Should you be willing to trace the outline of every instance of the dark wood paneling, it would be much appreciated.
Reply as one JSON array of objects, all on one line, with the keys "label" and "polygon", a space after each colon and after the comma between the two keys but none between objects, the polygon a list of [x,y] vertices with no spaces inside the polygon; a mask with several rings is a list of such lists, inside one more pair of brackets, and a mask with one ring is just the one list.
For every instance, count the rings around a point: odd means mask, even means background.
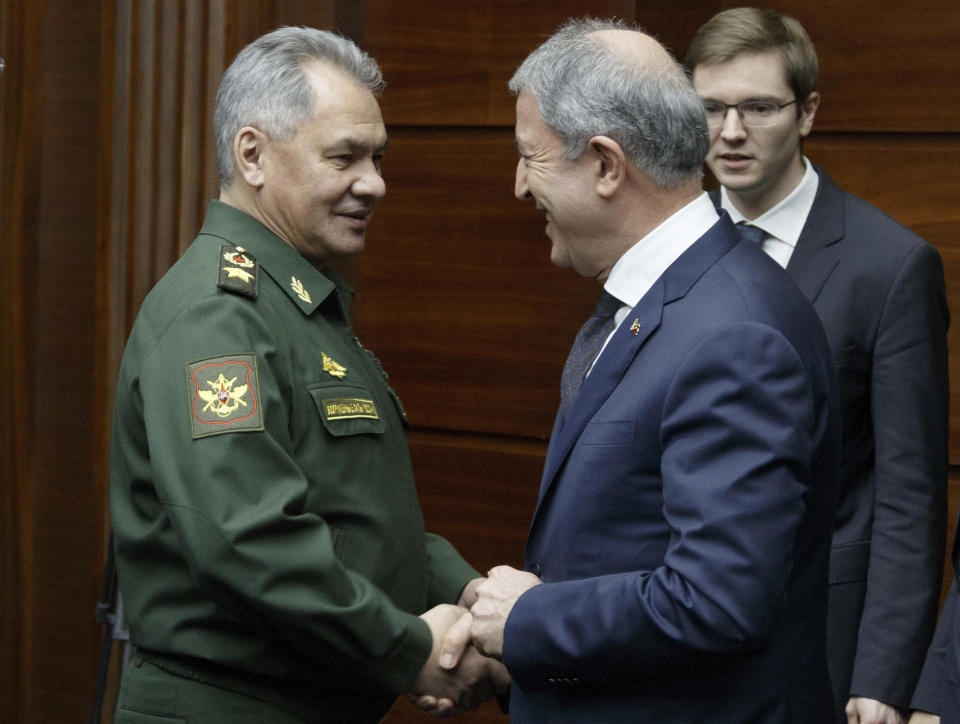
[{"label": "dark wood paneling", "polygon": [[380,61],[389,85],[383,100],[383,111],[388,124],[421,125],[514,126],[513,101],[507,90],[506,83],[526,55],[568,17],[590,14],[606,17],[617,16],[632,22],[636,9],[633,0],[491,0],[487,2],[403,2],[396,0],[370,0],[365,2],[363,42],[366,50]]},{"label": "dark wood paneling", "polygon": [[[911,2],[877,2],[873,0],[847,0],[837,3],[802,0],[778,0],[771,5],[797,18],[804,26],[816,46],[820,63],[820,88],[823,98],[816,125],[821,130],[845,130],[861,132],[900,131],[960,131],[960,10],[955,0],[923,0]],[[727,0],[723,6],[735,7],[741,4],[735,0]]]},{"label": "dark wood paneling", "polygon": [[31,475],[28,459],[29,433],[24,423],[28,418],[28,398],[15,392],[27,378],[27,341],[30,335],[30,324],[23,313],[22,294],[33,269],[21,239],[33,238],[38,182],[37,156],[38,138],[25,136],[23,130],[38,125],[41,107],[37,94],[28,94],[23,89],[36,87],[40,80],[37,62],[27,63],[31,48],[38,45],[42,22],[35,8],[28,8],[22,0],[4,0],[0,6],[0,51],[6,66],[0,78],[0,258],[0,340],[0,371],[8,382],[0,415],[0,600],[0,649],[6,654],[0,658],[0,720],[23,721],[28,681],[24,668],[30,660],[32,641],[29,634],[31,609],[25,585],[32,569],[30,554],[23,545],[31,531],[30,511]]},{"label": "dark wood paneling", "polygon": [[20,700],[12,703],[10,721],[68,721],[89,707],[98,639],[91,606],[96,597],[104,515],[101,489],[92,478],[94,450],[92,424],[95,308],[92,284],[96,270],[96,131],[99,115],[96,87],[100,57],[99,13],[75,4],[50,2],[24,5],[26,37],[21,66],[10,71],[23,74],[20,96],[9,101],[24,104],[23,124],[16,130],[30,153],[18,161],[27,181],[14,197],[18,213],[34,220],[19,227],[11,240],[22,263],[17,270],[22,275],[13,303],[24,333],[15,340],[25,364],[8,383],[19,399],[16,424],[23,441],[17,450],[18,500],[16,530],[20,567],[16,588],[3,594],[16,596],[21,636],[18,648],[4,654],[18,666]]},{"label": "dark wood paneling", "polygon": [[[428,716],[413,707],[407,697],[400,697],[383,721],[383,724],[423,724],[431,719],[425,718]],[[484,722],[492,724],[502,724],[508,721],[507,715],[502,713],[496,701],[492,700],[487,702],[477,710],[457,717],[452,721],[474,724]]]},{"label": "dark wood paneling", "polygon": [[[546,452],[546,443],[485,436],[471,436],[412,431],[409,438],[427,530],[445,536],[482,574],[497,563],[521,567],[523,546],[529,522],[536,502],[542,465]],[[405,698],[400,698],[386,720],[392,724],[423,722],[423,714],[415,710]],[[506,719],[495,702],[489,702],[478,711],[465,716],[462,720],[473,722],[502,722]]]},{"label": "dark wood paneling", "polygon": [[893,135],[883,134],[859,135],[815,133],[804,148],[808,156],[817,163],[842,187],[873,203],[937,247],[943,259],[952,323],[949,334],[951,381],[951,462],[960,464],[960,210],[956,198],[960,185],[960,138],[956,135]]},{"label": "dark wood paneling", "polygon": [[456,435],[413,430],[409,436],[411,452],[427,529],[449,539],[471,564],[482,573],[499,564],[522,566],[522,553],[528,526],[536,503],[543,463],[547,447],[546,442],[521,440],[502,437]]},{"label": "dark wood paneling", "polygon": [[681,64],[694,32],[697,28],[722,9],[721,0],[696,0],[680,3],[664,3],[657,0],[637,0],[637,22],[647,32],[655,37],[672,52]]},{"label": "dark wood paneling", "polygon": [[531,202],[520,202],[512,196],[516,154],[510,130],[430,129],[393,129],[384,170],[388,191],[377,211],[365,251],[355,263],[356,300],[354,320],[364,342],[380,356],[405,402],[414,425],[544,438],[548,436],[559,399],[559,374],[576,331],[591,311],[600,290],[597,283],[551,266],[543,219]]},{"label": "dark wood paneling", "polygon": [[[324,29],[344,31],[343,24],[337,17],[343,13],[338,11],[336,5],[342,4],[344,0],[339,3],[334,0],[328,0],[321,2],[314,0],[277,0],[274,13],[275,25],[299,25],[315,27]],[[363,2],[351,2],[347,0],[346,4],[353,5],[362,10]]]}]

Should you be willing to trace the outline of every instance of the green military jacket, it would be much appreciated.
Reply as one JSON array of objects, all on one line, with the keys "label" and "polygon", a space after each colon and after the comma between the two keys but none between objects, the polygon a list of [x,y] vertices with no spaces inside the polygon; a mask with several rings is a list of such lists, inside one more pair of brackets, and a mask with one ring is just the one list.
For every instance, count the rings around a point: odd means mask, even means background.
[{"label": "green military jacket", "polygon": [[398,694],[408,690],[429,654],[432,636],[418,614],[439,602],[455,602],[465,582],[478,575],[444,539],[424,533],[406,441],[404,411],[375,358],[360,345],[348,323],[351,292],[333,272],[322,273],[249,215],[213,200],[198,238],[146,298],[128,341],[119,376],[111,456],[111,510],[120,586],[131,638],[148,659],[175,672],[259,697],[317,720],[378,721]]}]

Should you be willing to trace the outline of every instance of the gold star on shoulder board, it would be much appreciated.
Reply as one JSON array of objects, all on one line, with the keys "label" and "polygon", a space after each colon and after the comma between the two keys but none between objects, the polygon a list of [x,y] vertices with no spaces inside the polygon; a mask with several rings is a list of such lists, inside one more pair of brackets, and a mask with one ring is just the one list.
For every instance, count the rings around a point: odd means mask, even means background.
[{"label": "gold star on shoulder board", "polygon": [[245,282],[249,283],[254,277],[254,275],[241,269],[234,267],[225,267],[224,270],[227,274],[228,278],[238,278]]}]

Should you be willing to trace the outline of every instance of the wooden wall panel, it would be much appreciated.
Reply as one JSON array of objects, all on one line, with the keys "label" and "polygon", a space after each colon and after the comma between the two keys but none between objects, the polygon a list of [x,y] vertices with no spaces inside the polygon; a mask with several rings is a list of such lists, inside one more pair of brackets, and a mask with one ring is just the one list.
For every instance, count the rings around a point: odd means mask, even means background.
[{"label": "wooden wall panel", "polygon": [[543,462],[546,452],[547,442],[492,436],[474,436],[415,430],[409,436],[412,459],[417,471],[417,481],[427,529],[449,539],[471,564],[483,574],[495,565],[504,563],[520,568],[526,534],[536,503]]},{"label": "wooden wall panel", "polygon": [[[45,3],[4,2],[4,23],[2,55],[11,50],[3,77],[4,106],[15,110],[4,116],[3,170],[10,185],[3,188],[3,265],[18,277],[3,292],[3,318],[12,322],[3,341],[13,349],[3,362],[13,420],[4,415],[4,439],[14,441],[3,463],[13,476],[3,488],[4,536],[3,612],[18,629],[12,633],[4,625],[4,701],[0,702],[0,720],[35,721],[35,710],[50,701],[47,720],[66,720],[86,702],[80,689],[59,683],[90,674],[91,666],[81,655],[96,648],[97,640],[88,602],[93,600],[103,524],[102,507],[90,474],[93,449],[91,431],[94,305],[88,282],[95,276],[96,172],[97,95],[84,86],[88,78],[96,79],[99,59],[99,17],[67,3],[60,7],[51,0]],[[76,652],[77,657],[49,656],[60,651]],[[12,44],[10,32],[21,33]]]},{"label": "wooden wall panel", "polygon": [[22,3],[4,0],[0,6],[0,54],[6,65],[0,81],[0,256],[5,261],[0,267],[0,370],[7,380],[0,417],[0,593],[0,649],[8,654],[0,658],[0,720],[20,721],[27,684],[23,669],[30,660],[31,606],[23,583],[31,579],[31,556],[22,543],[31,536],[30,499],[32,476],[27,459],[29,436],[25,425],[18,424],[27,420],[28,400],[15,392],[18,381],[27,381],[27,342],[30,332],[21,301],[31,268],[21,238],[33,238],[34,210],[39,173],[35,162],[37,138],[23,138],[22,130],[38,125],[41,105],[36,94],[26,95],[24,88],[35,88],[39,80],[36,63],[26,64],[31,48],[37,46],[42,20]]},{"label": "wooden wall panel", "polygon": [[[410,446],[426,526],[429,531],[445,536],[482,574],[496,564],[522,565],[523,544],[536,501],[542,464],[547,443],[498,437],[413,431],[410,436]],[[423,723],[423,714],[414,709],[402,696],[386,719],[390,724]],[[466,715],[458,720],[470,722],[504,722],[505,718],[495,702],[489,702],[476,712]]]},{"label": "wooden wall panel", "polygon": [[[851,0],[835,3],[800,0],[777,0],[769,5],[796,17],[804,26],[817,48],[820,64],[820,85],[823,101],[816,123],[818,130],[846,130],[860,132],[959,132],[960,127],[960,9],[954,0],[914,0],[910,2]],[[725,0],[724,7],[735,7],[742,4],[736,0]]]},{"label": "wooden wall panel", "polygon": [[363,46],[380,62],[389,85],[382,104],[387,125],[514,126],[513,101],[506,89],[506,83],[524,57],[569,16],[592,14],[605,17],[617,16],[632,22],[636,4],[630,0],[491,0],[487,2],[401,2],[397,0],[368,0],[364,5]]},{"label": "wooden wall panel", "polygon": [[511,130],[393,129],[384,169],[388,192],[376,213],[364,253],[355,261],[355,323],[364,343],[379,355],[391,375],[391,381],[405,400],[411,420],[418,426],[547,438],[559,400],[559,375],[573,336],[592,309],[599,291],[597,283],[551,266],[543,219],[531,202],[518,202],[512,194],[516,156]]}]

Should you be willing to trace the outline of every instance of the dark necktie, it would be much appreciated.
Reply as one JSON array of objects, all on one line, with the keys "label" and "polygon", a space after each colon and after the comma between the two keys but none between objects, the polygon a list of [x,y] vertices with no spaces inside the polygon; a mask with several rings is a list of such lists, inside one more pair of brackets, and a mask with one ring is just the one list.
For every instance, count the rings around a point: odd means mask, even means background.
[{"label": "dark necktie", "polygon": [[761,246],[766,236],[766,232],[760,228],[744,222],[738,222],[736,226],[741,239],[748,241],[756,245]]},{"label": "dark necktie", "polygon": [[608,336],[615,326],[614,314],[622,303],[615,297],[604,290],[599,300],[593,314],[583,325],[575,339],[564,368],[561,383],[561,410],[565,419],[591,365],[596,358]]}]

